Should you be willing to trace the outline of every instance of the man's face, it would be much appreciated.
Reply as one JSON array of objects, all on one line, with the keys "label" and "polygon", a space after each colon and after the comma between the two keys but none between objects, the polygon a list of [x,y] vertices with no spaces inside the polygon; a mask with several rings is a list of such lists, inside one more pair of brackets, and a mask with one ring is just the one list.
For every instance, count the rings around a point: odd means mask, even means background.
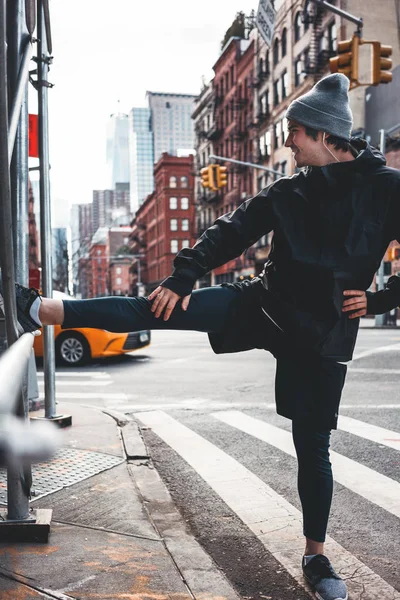
[{"label": "man's face", "polygon": [[321,152],[322,146],[322,136],[321,132],[318,132],[317,140],[315,140],[311,137],[306,135],[304,126],[292,120],[288,120],[288,129],[289,133],[284,146],[291,148],[297,167],[314,166],[320,166],[324,164],[323,152]]}]

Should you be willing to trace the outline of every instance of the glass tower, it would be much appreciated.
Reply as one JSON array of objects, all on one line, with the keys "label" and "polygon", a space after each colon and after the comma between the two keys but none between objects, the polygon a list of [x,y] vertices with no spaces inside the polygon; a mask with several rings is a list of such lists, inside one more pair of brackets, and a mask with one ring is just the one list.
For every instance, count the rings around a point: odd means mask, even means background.
[{"label": "glass tower", "polygon": [[187,154],[194,149],[195,145],[194,123],[191,117],[194,107],[194,102],[197,96],[186,94],[171,94],[165,93],[147,92],[148,101],[151,112],[151,127],[153,132],[154,146],[154,163],[157,163],[163,152],[167,152],[172,155],[182,155]]},{"label": "glass tower", "polygon": [[154,189],[153,165],[154,163],[153,140],[153,135],[151,129],[151,112],[149,108],[132,108],[129,114],[130,161],[130,197],[131,213],[134,214],[145,199]]},{"label": "glass tower", "polygon": [[128,115],[121,113],[111,114],[107,127],[107,143],[106,152],[107,174],[107,189],[116,189],[116,183],[129,183],[130,174],[129,171],[129,134]]}]

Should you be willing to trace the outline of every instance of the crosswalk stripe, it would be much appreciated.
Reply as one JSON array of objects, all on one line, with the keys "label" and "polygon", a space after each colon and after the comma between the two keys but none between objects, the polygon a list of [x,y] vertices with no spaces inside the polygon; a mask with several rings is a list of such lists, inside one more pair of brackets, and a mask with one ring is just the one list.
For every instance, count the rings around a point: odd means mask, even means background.
[{"label": "crosswalk stripe", "polygon": [[[400,484],[393,480],[361,464],[331,450],[330,457],[333,468],[333,475],[335,480],[349,489],[398,517],[400,517]],[[296,455],[291,434],[283,430],[258,419],[249,416],[239,411],[228,411],[224,412],[213,413],[214,417],[277,448],[286,453],[295,457]]]},{"label": "crosswalk stripe", "polygon": [[380,444],[400,451],[400,433],[390,430],[348,417],[341,415],[338,422],[339,429]]},{"label": "crosswalk stripe", "polygon": [[[92,381],[85,381],[63,380],[58,380],[56,377],[56,386],[70,386],[93,387],[98,387],[107,386],[113,383],[112,380],[106,380],[100,379]],[[38,386],[44,386],[44,380],[38,380]]]},{"label": "crosswalk stripe", "polygon": [[[56,400],[62,399],[66,400],[71,399],[85,400],[90,399],[95,399],[99,401],[104,400],[109,400],[116,401],[120,400],[125,402],[129,400],[129,395],[122,393],[90,392],[60,392],[56,391]],[[39,396],[40,400],[44,398],[44,396],[41,389]]]},{"label": "crosswalk stripe", "polygon": [[385,375],[383,374],[391,375],[391,374],[395,375],[400,374],[400,369],[378,368],[373,368],[367,367],[369,368],[348,367],[348,373],[354,372],[352,373],[370,374],[374,374]]},{"label": "crosswalk stripe", "polygon": [[353,361],[373,355],[382,353],[386,352],[390,352],[400,350],[400,346],[399,342],[394,344],[386,345],[387,346],[376,347],[360,352],[356,352],[353,356]]},{"label": "crosswalk stripe", "polygon": [[[237,461],[203,438],[162,411],[135,413],[135,417],[149,427],[187,462],[238,516],[260,540],[266,548],[301,585],[306,587],[301,572],[300,558],[304,547],[304,538],[302,534],[301,513],[284,498]],[[346,580],[352,600],[374,600],[378,597],[382,600],[400,600],[400,594],[391,586],[332,539],[328,538],[326,546],[329,555],[335,566]]]},{"label": "crosswalk stripe", "polygon": [[[110,375],[106,372],[84,372],[78,371],[80,372],[72,371],[55,371],[55,376],[58,377],[68,377],[66,378],[77,377],[99,379],[111,379]],[[38,377],[44,377],[44,371],[40,371],[36,373]]]}]

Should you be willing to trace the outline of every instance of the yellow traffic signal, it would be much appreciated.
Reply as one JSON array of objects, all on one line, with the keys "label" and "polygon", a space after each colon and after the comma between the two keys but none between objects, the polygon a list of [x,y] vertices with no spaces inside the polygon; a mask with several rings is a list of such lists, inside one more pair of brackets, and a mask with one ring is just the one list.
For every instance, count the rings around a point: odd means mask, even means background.
[{"label": "yellow traffic signal", "polygon": [[372,85],[378,85],[381,83],[388,83],[392,81],[392,73],[389,71],[392,67],[392,60],[388,57],[392,55],[392,47],[387,45],[383,45],[378,41],[372,41]]},{"label": "yellow traffic signal", "polygon": [[395,247],[390,247],[387,252],[387,256],[389,261],[391,261],[398,260],[400,257],[400,246],[393,246]]},{"label": "yellow traffic signal", "polygon": [[227,167],[218,165],[216,167],[216,185],[218,189],[227,185],[228,181]]},{"label": "yellow traffic signal", "polygon": [[217,190],[214,174],[214,169],[215,165],[208,165],[208,167],[203,168],[200,173],[201,175],[201,183],[204,188],[208,188],[213,191]]},{"label": "yellow traffic signal", "polygon": [[345,75],[349,78],[351,83],[350,88],[355,87],[359,85],[358,78],[359,48],[360,42],[362,43],[358,35],[354,34],[352,39],[338,42],[337,47],[337,56],[330,58],[330,69],[331,73],[341,73]]}]

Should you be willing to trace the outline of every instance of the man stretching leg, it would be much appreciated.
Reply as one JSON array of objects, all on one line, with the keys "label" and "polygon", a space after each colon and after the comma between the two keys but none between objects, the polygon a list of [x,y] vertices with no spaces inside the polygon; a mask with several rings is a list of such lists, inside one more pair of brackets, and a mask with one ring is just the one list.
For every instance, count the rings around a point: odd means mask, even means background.
[{"label": "man stretching leg", "polygon": [[[391,277],[385,289],[374,294],[367,292],[390,240],[400,240],[400,176],[398,170],[387,168],[384,157],[363,140],[351,138],[352,120],[348,97],[349,80],[339,73],[323,78],[308,93],[291,102],[286,113],[289,133],[285,145],[292,150],[297,166],[308,168],[290,177],[282,177],[232,212],[220,217],[199,239],[193,248],[185,248],[175,257],[173,273],[146,298],[123,298],[113,297],[75,301],[60,301],[40,297],[36,291],[17,286],[18,319],[23,331],[32,331],[43,325],[59,324],[63,327],[95,327],[117,332],[151,329],[196,330],[206,332],[216,354],[262,348],[271,352],[278,360],[275,387],[277,412],[292,420],[292,432],[298,460],[298,488],[302,506],[305,549],[302,564],[304,575],[320,600],[347,600],[347,587],[324,554],[324,544],[332,497],[333,481],[329,454],[330,432],[337,427],[339,405],[346,374],[346,362],[351,360],[361,315],[387,312],[400,304],[400,278]],[[196,281],[209,271],[236,257],[272,230],[274,234],[270,255],[262,273],[250,282],[228,284],[192,291]]]}]

